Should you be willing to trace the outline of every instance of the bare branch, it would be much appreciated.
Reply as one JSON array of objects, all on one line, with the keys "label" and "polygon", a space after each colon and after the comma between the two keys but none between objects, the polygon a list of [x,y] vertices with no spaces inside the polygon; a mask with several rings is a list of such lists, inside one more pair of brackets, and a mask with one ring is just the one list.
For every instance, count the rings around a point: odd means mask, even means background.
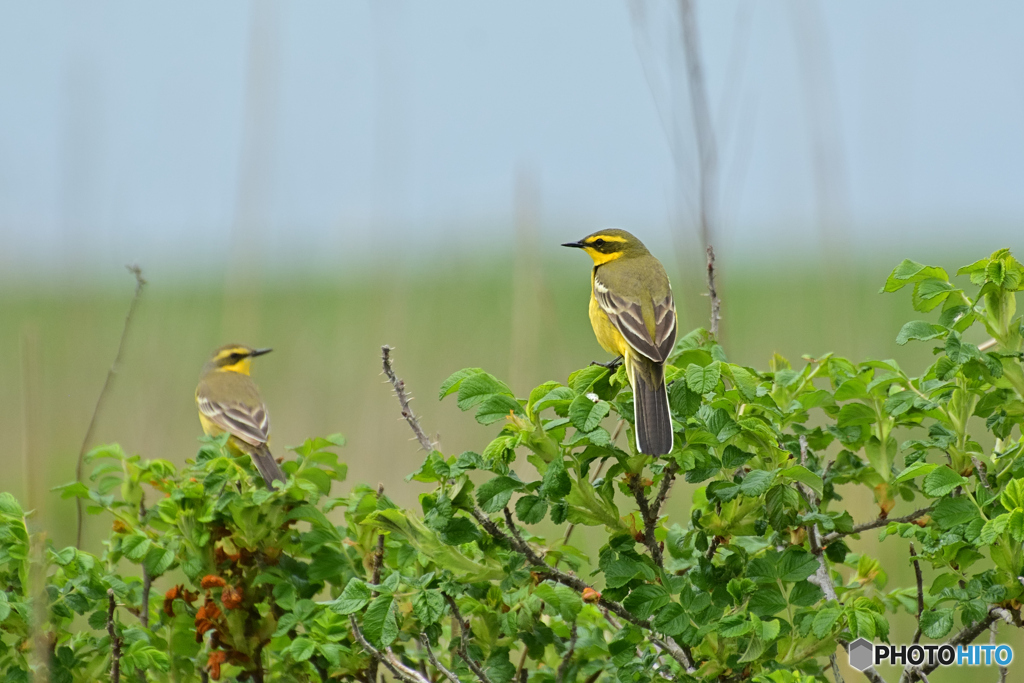
[{"label": "bare branch", "polygon": [[[985,618],[963,629],[948,640],[946,644],[955,647],[971,643],[982,633],[994,625],[1000,618],[1010,624],[1014,623],[1011,615],[1006,610],[996,606],[991,606]],[[921,677],[920,674],[929,674],[938,667],[940,663],[936,661],[930,664],[914,666],[909,665],[905,668],[901,681],[905,680],[910,681],[915,676]]]},{"label": "bare branch", "polygon": [[[141,268],[136,265],[127,265],[127,269],[134,275],[136,282],[134,294],[130,302],[121,333],[115,357],[107,373],[104,383],[98,396],[78,455],[76,466],[76,482],[82,483],[84,459],[88,448],[93,438],[97,420],[113,380],[120,366],[127,336],[143,287],[147,283],[142,274]],[[82,502],[82,498],[76,497],[77,528],[75,547],[81,549],[84,520]]]},{"label": "bare branch", "polygon": [[565,676],[574,653],[578,634],[577,623],[574,621],[571,626],[570,639],[569,645],[560,665],[559,665],[556,676],[556,683],[563,683]]},{"label": "bare branch", "polygon": [[717,339],[721,317],[721,303],[717,291],[715,280],[715,255],[712,244],[708,244],[706,248],[707,261],[706,259],[708,293],[710,301],[710,327],[709,331],[713,339]]},{"label": "bare branch", "polygon": [[885,526],[890,523],[904,523],[913,521],[932,512],[932,507],[926,507],[915,511],[905,516],[897,518],[891,518],[881,517],[875,520],[869,522],[854,526],[852,531],[848,532],[832,532],[826,535],[822,538],[822,542],[825,546],[843,536],[861,533],[861,532]]},{"label": "bare branch", "polygon": [[350,624],[354,636],[367,653],[376,661],[383,663],[396,678],[407,683],[431,683],[428,679],[411,669],[400,664],[396,666],[396,662],[369,643],[359,627],[354,615],[350,615]]},{"label": "bare branch", "polygon": [[453,615],[453,620],[458,623],[460,632],[460,639],[457,648],[457,652],[467,665],[474,673],[481,683],[490,683],[490,680],[480,666],[472,659],[468,653],[468,645],[469,635],[468,624],[464,621],[454,598],[446,593],[443,594],[448,603]]},{"label": "bare branch", "polygon": [[654,561],[659,568],[664,566],[662,553],[659,545],[655,537],[656,513],[652,513],[639,475],[626,475],[626,481],[635,498],[644,526],[644,542]]},{"label": "bare branch", "polygon": [[121,639],[117,634],[114,620],[116,605],[115,595],[113,589],[108,589],[107,593],[108,599],[108,608],[106,625],[110,640],[111,654],[111,683],[120,683],[120,669],[121,649],[122,643]]},{"label": "bare branch", "polygon": [[975,469],[981,482],[987,490],[991,491],[992,489],[987,476],[986,469],[982,462],[978,458],[977,456],[972,455],[971,459]]},{"label": "bare branch", "polygon": [[917,590],[917,616],[918,626],[913,639],[913,643],[919,643],[922,633],[920,622],[924,609],[923,580],[923,575],[914,545],[910,542],[909,549],[909,553],[912,558],[915,574]]},{"label": "bare branch", "polygon": [[426,650],[429,660],[434,667],[452,683],[460,683],[458,677],[450,670],[445,667],[439,662],[430,646],[429,639],[426,634],[421,634],[419,640]]},{"label": "bare branch", "polygon": [[387,345],[382,345],[382,359],[383,371],[392,385],[401,407],[402,416],[410,426],[422,449],[428,452],[435,450],[436,445],[426,434],[419,423],[419,419],[411,409],[410,400],[406,391],[404,380],[397,377],[392,366],[391,352],[393,348]]},{"label": "bare branch", "polygon": [[661,509],[665,502],[673,484],[679,468],[678,462],[673,459],[665,469],[663,478],[658,493],[651,506],[652,512],[656,519],[660,514]]},{"label": "bare branch", "polygon": [[[371,559],[371,580],[373,585],[379,585],[381,578],[381,569],[383,562],[385,538],[383,534],[378,534],[376,547]],[[378,677],[378,659],[371,659],[368,671],[368,677],[371,682],[376,682]],[[383,495],[384,489],[383,484],[379,484],[377,493],[379,498]],[[373,598],[378,597],[378,592],[374,590],[370,593]]]}]

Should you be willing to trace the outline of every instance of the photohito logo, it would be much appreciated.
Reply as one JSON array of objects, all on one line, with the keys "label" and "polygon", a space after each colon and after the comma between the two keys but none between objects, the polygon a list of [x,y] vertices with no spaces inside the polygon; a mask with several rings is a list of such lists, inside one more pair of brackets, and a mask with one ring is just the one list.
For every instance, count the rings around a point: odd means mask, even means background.
[{"label": "photohito logo", "polygon": [[1007,645],[963,645],[955,646],[947,644],[876,645],[864,638],[859,638],[849,644],[848,652],[850,667],[862,672],[869,668],[883,663],[902,666],[953,666],[980,666],[987,665],[1008,666],[1013,660],[1013,649]]}]

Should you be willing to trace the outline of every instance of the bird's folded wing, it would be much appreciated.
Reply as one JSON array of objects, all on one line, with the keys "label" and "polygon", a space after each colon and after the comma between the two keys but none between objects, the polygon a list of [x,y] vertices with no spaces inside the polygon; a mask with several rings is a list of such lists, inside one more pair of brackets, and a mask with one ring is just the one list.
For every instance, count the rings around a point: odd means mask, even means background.
[{"label": "bird's folded wing", "polygon": [[674,303],[671,292],[661,300],[653,302],[654,328],[653,338],[644,320],[641,302],[625,298],[614,293],[598,279],[594,279],[594,294],[599,304],[610,320],[634,350],[656,362],[664,362],[668,357],[675,342],[676,332],[676,317]]},{"label": "bird's folded wing", "polygon": [[249,406],[239,403],[229,403],[217,401],[208,397],[198,396],[197,400],[198,408],[204,416],[235,437],[253,446],[264,444],[269,440],[269,418],[265,405]]}]

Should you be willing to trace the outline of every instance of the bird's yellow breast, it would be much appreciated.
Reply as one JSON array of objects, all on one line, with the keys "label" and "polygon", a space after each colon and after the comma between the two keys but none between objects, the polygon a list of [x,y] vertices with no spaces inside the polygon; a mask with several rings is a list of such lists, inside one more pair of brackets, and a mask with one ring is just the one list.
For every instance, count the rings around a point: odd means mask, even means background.
[{"label": "bird's yellow breast", "polygon": [[597,341],[607,351],[617,356],[625,357],[628,349],[628,344],[622,335],[609,319],[607,315],[601,307],[593,293],[592,289],[589,305],[589,316]]}]

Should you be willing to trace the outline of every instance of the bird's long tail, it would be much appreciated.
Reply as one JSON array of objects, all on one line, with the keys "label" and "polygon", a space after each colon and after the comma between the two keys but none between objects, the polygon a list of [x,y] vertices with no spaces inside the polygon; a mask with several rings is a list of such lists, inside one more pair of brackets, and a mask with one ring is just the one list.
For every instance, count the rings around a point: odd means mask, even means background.
[{"label": "bird's long tail", "polygon": [[626,359],[627,371],[634,394],[635,428],[638,450],[643,453],[656,456],[668,454],[673,448],[673,430],[664,375],[664,366],[645,357],[634,354],[628,354]]},{"label": "bird's long tail", "polygon": [[280,466],[274,458],[265,443],[259,446],[253,447],[249,452],[250,457],[269,488],[273,489],[272,481],[278,481],[285,482],[286,478]]}]

